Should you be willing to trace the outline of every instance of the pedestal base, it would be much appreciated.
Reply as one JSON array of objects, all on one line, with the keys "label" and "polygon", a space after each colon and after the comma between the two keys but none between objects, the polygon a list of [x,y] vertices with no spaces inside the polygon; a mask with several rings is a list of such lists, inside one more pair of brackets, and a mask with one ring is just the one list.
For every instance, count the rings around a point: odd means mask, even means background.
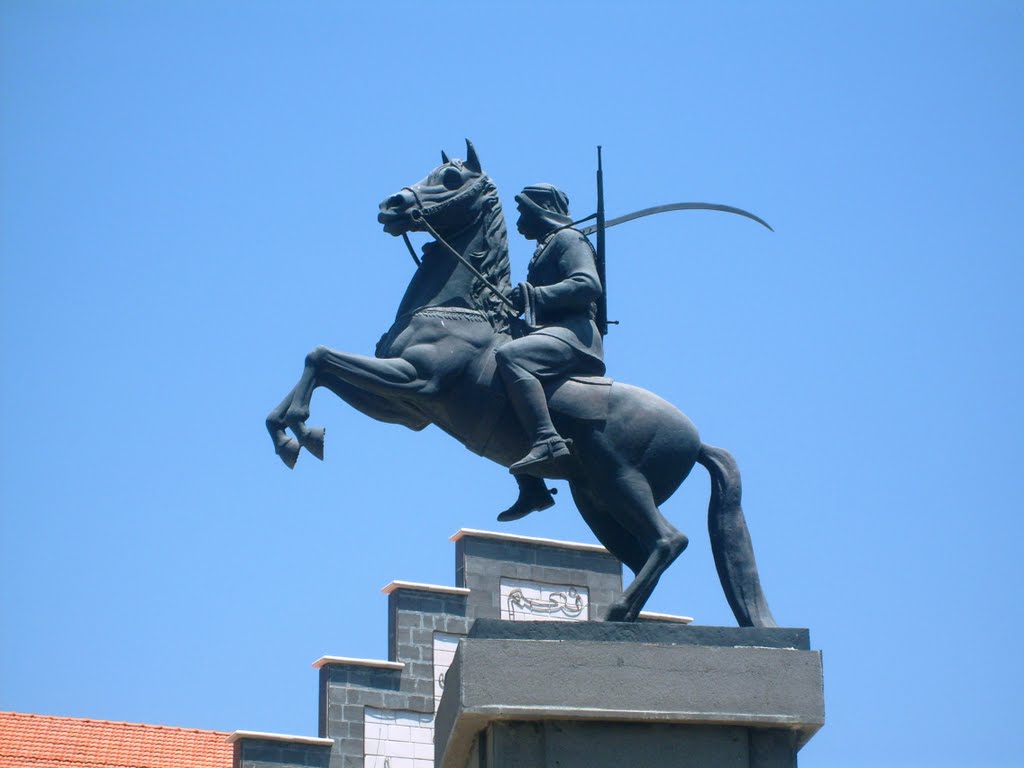
[{"label": "pedestal base", "polygon": [[792,732],[739,727],[605,722],[547,721],[543,722],[495,722],[489,725],[474,744],[466,764],[467,768],[515,768],[548,766],[564,768],[794,768],[796,764],[796,749]]},{"label": "pedestal base", "polygon": [[824,723],[821,655],[807,649],[807,631],[696,627],[665,625],[644,629],[635,625],[490,622],[478,619],[469,637],[462,640],[448,675],[435,726],[435,764],[441,768],[498,768],[556,766],[563,768],[706,766],[773,768],[795,766],[797,752]]}]

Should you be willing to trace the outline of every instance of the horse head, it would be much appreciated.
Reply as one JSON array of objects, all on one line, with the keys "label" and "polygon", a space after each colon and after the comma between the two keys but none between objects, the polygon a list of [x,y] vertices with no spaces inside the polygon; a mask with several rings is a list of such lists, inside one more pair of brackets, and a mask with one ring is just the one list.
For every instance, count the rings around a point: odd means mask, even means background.
[{"label": "horse head", "polygon": [[[496,186],[483,171],[475,147],[466,139],[467,156],[465,160],[451,159],[442,151],[442,163],[420,181],[388,197],[380,203],[378,219],[386,233],[397,236],[413,231],[429,231],[442,237],[447,246],[457,249],[487,281],[505,296],[511,292],[507,230]],[[486,284],[457,263],[443,248],[424,246],[423,267],[417,271],[399,308],[399,316],[424,305],[470,306],[482,310],[497,331],[507,331],[508,314],[500,299]]]},{"label": "horse head", "polygon": [[459,231],[478,218],[483,211],[497,199],[493,184],[483,172],[474,145],[467,139],[467,160],[451,159],[442,151],[442,162],[422,180],[391,195],[380,203],[378,219],[386,233],[397,236],[413,231],[425,231],[423,220],[427,220],[436,231],[443,234]]}]

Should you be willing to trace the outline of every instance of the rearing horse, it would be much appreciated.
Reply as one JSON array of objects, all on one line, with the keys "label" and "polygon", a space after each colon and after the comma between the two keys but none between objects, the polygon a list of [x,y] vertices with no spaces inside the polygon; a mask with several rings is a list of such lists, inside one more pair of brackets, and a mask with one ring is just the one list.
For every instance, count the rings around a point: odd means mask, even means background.
[{"label": "rearing horse", "polygon": [[[265,420],[278,456],[292,468],[302,447],[322,460],[324,429],[307,427],[311,397],[316,387],[325,387],[369,417],[419,430],[434,423],[475,452],[507,467],[529,449],[529,441],[507,404],[495,365],[494,349],[511,339],[519,321],[509,314],[506,299],[511,290],[506,226],[495,185],[483,171],[473,145],[467,141],[467,160],[447,159],[421,181],[383,200],[378,218],[387,233],[397,236],[412,231],[429,231],[439,238],[424,247],[423,258],[402,299],[393,324],[377,345],[375,358],[318,347],[307,356],[300,381]],[[553,419],[560,434],[573,440],[573,464],[568,481],[575,504],[598,540],[636,575],[604,619],[634,622],[664,572],[686,547],[689,539],[667,521],[658,508],[673,494],[697,462],[708,470],[712,483],[708,522],[714,557],[725,594],[740,626],[776,626],[761,588],[751,542],[740,503],[740,478],[736,463],[728,452],[702,443],[694,424],[677,408],[649,391],[605,378],[574,377],[546,385]]]}]

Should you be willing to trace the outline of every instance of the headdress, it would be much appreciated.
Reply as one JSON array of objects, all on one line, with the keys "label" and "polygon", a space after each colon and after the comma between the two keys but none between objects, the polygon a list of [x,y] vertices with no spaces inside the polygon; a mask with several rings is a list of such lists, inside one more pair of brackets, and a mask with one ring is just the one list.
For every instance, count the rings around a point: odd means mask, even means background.
[{"label": "headdress", "polygon": [[524,188],[521,193],[515,196],[516,201],[539,218],[555,227],[561,227],[571,223],[572,219],[569,213],[569,203],[567,195],[560,189],[551,184],[545,183],[538,183]]}]

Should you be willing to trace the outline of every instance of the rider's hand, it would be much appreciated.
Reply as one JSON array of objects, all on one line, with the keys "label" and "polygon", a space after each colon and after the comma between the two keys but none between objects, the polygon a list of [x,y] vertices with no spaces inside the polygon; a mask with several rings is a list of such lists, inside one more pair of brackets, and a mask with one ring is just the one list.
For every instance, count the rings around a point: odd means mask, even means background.
[{"label": "rider's hand", "polygon": [[517,314],[521,314],[525,311],[526,299],[526,284],[520,283],[512,289],[509,297]]}]

